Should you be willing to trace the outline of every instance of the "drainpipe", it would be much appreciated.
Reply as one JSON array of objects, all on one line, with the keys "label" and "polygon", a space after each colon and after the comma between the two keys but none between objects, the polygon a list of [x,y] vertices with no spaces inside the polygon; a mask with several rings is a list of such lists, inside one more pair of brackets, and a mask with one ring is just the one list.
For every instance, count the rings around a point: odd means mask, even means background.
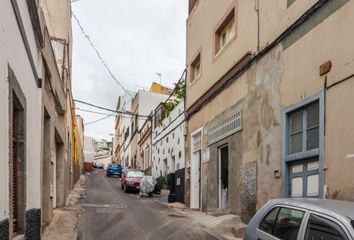
[{"label": "drainpipe", "polygon": [[259,0],[255,0],[255,10],[257,13],[257,52],[259,52],[260,46],[260,15],[259,4]]}]

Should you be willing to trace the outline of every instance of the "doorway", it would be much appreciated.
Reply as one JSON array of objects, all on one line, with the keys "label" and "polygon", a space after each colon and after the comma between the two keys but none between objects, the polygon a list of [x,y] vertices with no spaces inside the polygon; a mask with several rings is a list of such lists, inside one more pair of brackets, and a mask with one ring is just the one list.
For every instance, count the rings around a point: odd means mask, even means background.
[{"label": "doorway", "polygon": [[201,192],[200,179],[200,173],[201,151],[199,150],[195,152],[194,152],[192,156],[191,163],[191,194],[190,199],[191,203],[190,204],[191,209],[199,209],[200,207],[200,196]]},{"label": "doorway", "polygon": [[192,134],[191,141],[191,151],[190,172],[190,208],[193,209],[201,209],[201,157],[202,135],[202,130],[197,130],[196,132]]},{"label": "doorway", "polygon": [[229,187],[228,186],[229,178],[228,174],[229,162],[229,149],[228,145],[219,148],[219,162],[218,166],[219,172],[219,182],[218,187],[219,185],[219,192],[218,190],[219,196],[219,208],[222,209],[227,209],[228,207],[228,191]]},{"label": "doorway", "polygon": [[13,236],[24,234],[25,226],[25,214],[26,192],[26,183],[25,146],[25,122],[24,109],[21,104],[14,92],[13,94],[12,110],[11,123],[12,128],[11,137],[11,145],[10,177],[11,187],[10,189],[11,205],[10,209],[12,218],[12,232]]},{"label": "doorway", "polygon": [[42,204],[41,202],[42,210],[42,225],[49,225],[52,217],[52,207],[53,209],[52,197],[54,177],[54,170],[53,165],[55,154],[51,148],[51,144],[54,139],[52,139],[52,134],[51,119],[48,111],[44,107],[43,130],[43,146],[42,151],[43,151],[42,174]]}]

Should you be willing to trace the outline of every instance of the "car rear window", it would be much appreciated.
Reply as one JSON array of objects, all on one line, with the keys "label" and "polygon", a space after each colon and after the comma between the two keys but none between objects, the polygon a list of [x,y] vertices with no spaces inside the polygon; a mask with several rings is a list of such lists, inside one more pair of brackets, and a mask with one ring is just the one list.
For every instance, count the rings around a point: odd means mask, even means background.
[{"label": "car rear window", "polygon": [[305,236],[305,240],[320,240],[324,239],[329,240],[347,240],[347,238],[344,232],[339,225],[328,219],[312,214],[311,214],[309,218],[306,230]]},{"label": "car rear window", "polygon": [[138,171],[128,171],[127,173],[127,177],[134,178],[140,178],[144,177],[144,172]]},{"label": "car rear window", "polygon": [[304,211],[289,208],[281,207],[276,207],[269,212],[264,218],[261,222],[259,229],[280,239],[293,240],[297,239],[298,234],[304,214]]}]

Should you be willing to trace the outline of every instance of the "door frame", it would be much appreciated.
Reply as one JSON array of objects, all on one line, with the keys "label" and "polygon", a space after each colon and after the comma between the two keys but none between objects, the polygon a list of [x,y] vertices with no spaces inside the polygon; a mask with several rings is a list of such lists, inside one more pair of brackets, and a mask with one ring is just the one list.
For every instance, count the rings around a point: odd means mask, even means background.
[{"label": "door frame", "polygon": [[226,148],[227,146],[228,154],[228,164],[229,162],[229,146],[228,142],[217,147],[218,151],[218,184],[218,208],[221,209],[222,209],[222,201],[221,203],[222,198],[221,183],[221,149]]},{"label": "door frame", "polygon": [[[201,182],[202,176],[202,170],[201,172],[202,167],[201,158],[203,142],[203,126],[192,133],[191,132],[190,152],[191,150],[190,171],[190,208],[193,209],[197,209],[202,210],[202,186]],[[192,189],[193,191],[192,184],[192,179],[193,175],[192,168],[193,164],[192,162],[196,153],[198,153],[199,159],[198,158],[199,164],[198,191],[198,201],[199,199],[198,207],[196,208],[192,208]],[[196,134],[200,134],[200,147],[199,149],[195,149],[193,148],[194,144],[194,136],[198,135]]]}]

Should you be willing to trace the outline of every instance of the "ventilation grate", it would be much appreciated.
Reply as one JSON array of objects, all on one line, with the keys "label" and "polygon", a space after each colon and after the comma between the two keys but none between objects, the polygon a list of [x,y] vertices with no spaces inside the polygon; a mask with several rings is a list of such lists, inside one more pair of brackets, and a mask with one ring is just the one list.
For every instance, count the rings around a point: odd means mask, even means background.
[{"label": "ventilation grate", "polygon": [[225,119],[222,120],[217,123],[208,129],[208,145],[210,145],[232,134],[241,130],[242,128],[242,122],[241,120],[242,116],[241,112],[236,112],[238,113],[233,114]]}]

